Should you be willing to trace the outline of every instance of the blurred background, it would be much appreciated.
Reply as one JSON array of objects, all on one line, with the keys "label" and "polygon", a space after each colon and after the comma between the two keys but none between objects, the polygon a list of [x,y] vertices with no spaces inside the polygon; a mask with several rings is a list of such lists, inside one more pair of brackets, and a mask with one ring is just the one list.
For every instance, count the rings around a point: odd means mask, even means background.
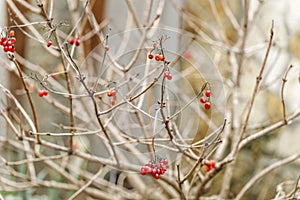
[{"label": "blurred background", "polygon": [[[217,69],[222,81],[222,87],[225,97],[222,114],[217,120],[221,122],[224,117],[228,119],[228,127],[224,133],[224,140],[214,156],[216,160],[224,159],[233,146],[236,131],[242,126],[258,73],[261,68],[268,44],[272,20],[274,24],[274,39],[264,72],[259,92],[256,98],[244,137],[247,137],[283,120],[283,114],[281,94],[282,88],[282,79],[289,66],[293,65],[287,76],[287,80],[284,90],[284,97],[287,116],[299,112],[300,106],[300,45],[300,23],[299,2],[291,0],[195,0],[149,0],[145,1],[133,0],[91,0],[90,5],[95,19],[102,29],[103,33],[107,33],[111,36],[128,31],[146,27],[153,21],[153,27],[172,30],[180,30],[191,35],[206,53]],[[236,161],[233,176],[225,198],[234,198],[248,181],[262,170],[276,161],[300,152],[300,122],[299,117],[286,126],[269,132],[265,135],[247,144],[240,152]],[[40,32],[39,41],[25,36],[20,30],[15,28],[17,39],[16,50],[18,59],[22,60],[21,64],[27,75],[36,69],[35,65],[49,72],[62,72],[61,58],[45,47],[49,32],[42,26],[36,26],[36,30]],[[300,163],[298,160],[275,170],[261,179],[244,195],[243,199],[272,199],[277,195],[290,192],[298,179]],[[21,24],[38,21],[43,21],[41,14],[32,12],[39,9],[35,0],[27,1],[1,0],[0,5],[0,25],[2,30],[14,23],[10,20],[12,15]],[[80,18],[86,1],[78,0],[52,1],[44,1],[48,6],[53,2],[53,18],[56,23],[62,22],[69,25],[58,27],[62,37],[66,37]],[[102,44],[97,32],[89,35],[94,28],[88,21],[88,15],[82,19],[80,26],[76,32],[82,40],[82,44],[76,52],[76,62],[82,64],[95,47]],[[35,95],[33,99],[38,104],[40,129],[55,132],[59,131],[59,125],[69,120],[67,116],[49,106],[49,102],[36,101],[39,97]],[[1,52],[0,82],[12,91],[11,92],[28,107],[21,83],[5,53]],[[6,199],[63,199],[67,196],[63,191],[42,189],[32,191],[32,196],[23,194],[21,189],[16,193],[0,191]],[[217,199],[222,198],[224,180],[222,171],[211,183],[207,189],[205,196]],[[209,123],[200,123],[197,135],[198,139],[205,137],[209,128]],[[78,144],[82,143],[82,152],[87,145],[91,150],[98,147],[94,140],[83,139]],[[196,88],[204,82],[196,76],[185,76],[190,84]],[[168,48],[175,52],[182,52],[182,41],[173,41]],[[9,130],[3,117],[0,117],[0,135],[4,136]],[[183,71],[191,66],[188,62],[181,62],[178,71]],[[198,60],[202,59],[195,49],[191,49],[193,59]],[[5,94],[1,91],[0,96],[1,101],[6,102]],[[29,80],[36,88],[34,92],[41,87],[33,81]],[[58,97],[62,104],[66,104],[66,99]],[[24,18],[19,17],[18,10]],[[152,20],[159,15],[158,20]],[[28,27],[27,31],[34,33]],[[5,108],[2,102],[1,109]],[[47,113],[46,118],[42,113]],[[40,72],[42,76],[46,72]],[[91,172],[95,170],[93,165]]]}]

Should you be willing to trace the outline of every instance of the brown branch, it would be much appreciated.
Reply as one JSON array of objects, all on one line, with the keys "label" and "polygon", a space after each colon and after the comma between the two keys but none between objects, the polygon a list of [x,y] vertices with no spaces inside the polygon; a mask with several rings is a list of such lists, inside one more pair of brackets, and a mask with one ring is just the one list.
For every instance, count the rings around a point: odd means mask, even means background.
[{"label": "brown branch", "polygon": [[[246,131],[247,125],[248,127],[248,122],[250,117],[256,96],[259,90],[260,84],[262,79],[262,75],[264,71],[267,60],[268,59],[270,50],[273,43],[273,39],[274,33],[273,29],[274,27],[274,23],[272,20],[272,23],[270,31],[270,36],[266,53],[258,75],[256,79],[256,83],[253,90],[249,104],[248,108],[246,112],[246,116],[242,124],[242,127],[236,139],[232,145],[232,150],[225,159],[233,159],[237,156],[239,149],[239,145],[241,142]],[[221,196],[222,198],[226,198],[233,174],[235,161],[232,162],[226,169],[223,182],[222,185]]]},{"label": "brown branch", "polygon": [[[13,54],[11,54],[10,56],[9,54],[9,59],[13,62],[16,67],[19,74],[20,79],[25,90],[27,98],[29,102],[30,107],[33,115],[33,119],[36,131],[38,132],[38,122],[35,107],[32,100],[29,90],[25,82],[22,70],[21,69]],[[38,135],[36,135],[36,139],[38,144],[40,144],[41,143],[40,136]]]},{"label": "brown branch", "polygon": [[186,198],[182,188],[182,183],[180,175],[180,165],[178,164],[176,164],[177,170],[177,181],[180,191],[180,196],[182,200],[186,200]]},{"label": "brown branch", "polygon": [[242,188],[238,194],[235,199],[237,200],[241,199],[246,192],[260,179],[264,177],[269,173],[274,170],[285,165],[294,161],[299,158],[300,158],[300,153],[297,153],[290,156],[276,162],[269,166],[265,168],[260,172],[250,179],[244,187]]},{"label": "brown branch", "polygon": [[284,97],[284,91],[285,85],[287,81],[287,76],[290,70],[292,69],[293,65],[290,65],[285,74],[282,80],[281,91],[281,99],[283,111],[283,118],[285,123],[287,124],[286,113],[286,109]]},{"label": "brown branch", "polygon": [[271,47],[273,43],[273,37],[274,33],[273,29],[274,27],[274,23],[272,20],[272,23],[270,31],[270,36],[267,50],[259,73],[256,79],[256,85],[255,83],[254,89],[252,93],[248,109],[246,115],[244,122],[243,120],[243,125],[241,130],[239,134],[239,137],[231,154],[232,157],[235,157],[238,151],[238,147],[243,137],[245,132],[248,125],[248,123],[252,110],[256,96],[259,90],[260,84],[263,77],[262,76],[262,75],[264,71]]}]

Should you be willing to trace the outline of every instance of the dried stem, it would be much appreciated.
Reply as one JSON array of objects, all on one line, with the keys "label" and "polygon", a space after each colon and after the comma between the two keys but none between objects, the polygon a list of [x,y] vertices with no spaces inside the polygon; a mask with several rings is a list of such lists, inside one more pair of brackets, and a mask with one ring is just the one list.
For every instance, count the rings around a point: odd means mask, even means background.
[{"label": "dried stem", "polygon": [[[245,133],[252,110],[257,93],[258,93],[263,74],[269,54],[271,47],[273,43],[273,37],[274,33],[273,30],[274,26],[274,22],[272,20],[272,23],[270,31],[270,36],[268,45],[266,53],[258,75],[256,79],[256,83],[253,90],[249,104],[249,105],[246,112],[246,116],[242,124],[242,127],[238,135],[236,140],[233,145],[231,153],[226,157],[230,159],[235,159],[238,153],[239,145],[241,142]],[[226,169],[223,182],[222,185],[221,195],[224,199],[227,195],[230,185],[234,169],[234,163],[236,162],[232,162]]]},{"label": "dried stem", "polygon": [[241,199],[248,190],[260,179],[264,177],[269,173],[276,169],[294,161],[300,158],[300,153],[295,153],[297,154],[294,154],[276,162],[267,167],[250,179],[247,183],[240,191],[236,197],[237,200]]},{"label": "dried stem", "polygon": [[281,93],[281,99],[283,111],[283,118],[285,123],[287,124],[288,120],[287,122],[286,113],[286,109],[284,97],[284,91],[285,85],[287,81],[287,76],[290,70],[292,69],[293,65],[290,65],[285,74],[282,80]]},{"label": "dried stem", "polygon": [[[11,56],[10,54],[10,59],[14,64],[16,67],[19,74],[20,79],[24,88],[26,92],[27,99],[28,99],[31,110],[33,115],[33,119],[35,127],[35,129],[34,131],[38,132],[38,122],[36,113],[34,104],[31,97],[29,90],[24,80],[23,72],[22,71],[18,63],[12,54]],[[38,135],[36,135],[36,139],[38,144],[40,144],[41,143],[40,136]]]}]

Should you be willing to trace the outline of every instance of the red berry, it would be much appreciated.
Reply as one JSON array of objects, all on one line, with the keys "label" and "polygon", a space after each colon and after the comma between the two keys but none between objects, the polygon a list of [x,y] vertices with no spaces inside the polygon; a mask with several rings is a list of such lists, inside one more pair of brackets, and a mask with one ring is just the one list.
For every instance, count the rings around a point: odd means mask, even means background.
[{"label": "red berry", "polygon": [[200,102],[202,103],[206,103],[206,98],[204,97],[200,97]]},{"label": "red berry", "polygon": [[158,61],[164,61],[164,56],[160,54],[156,54],[155,56],[155,60]]},{"label": "red berry", "polygon": [[43,90],[39,90],[38,92],[38,96],[41,97],[45,96],[44,95],[44,94]]},{"label": "red berry", "polygon": [[9,33],[10,38],[11,37],[14,37],[15,35],[15,31],[13,30],[12,29]]},{"label": "red berry", "polygon": [[216,164],[216,161],[214,160],[205,160],[204,163],[206,166],[207,167],[203,170],[206,172],[209,172],[210,170],[215,168]]},{"label": "red berry", "polygon": [[6,42],[6,37],[3,36],[1,39],[2,44],[5,40]]},{"label": "red berry", "polygon": [[9,46],[9,49],[8,50],[13,53],[15,52],[15,50],[14,46]]},{"label": "red berry", "polygon": [[164,61],[165,59],[163,55],[160,55],[160,61]]},{"label": "red berry", "polygon": [[109,51],[109,46],[107,45],[105,45],[104,48],[105,51]]},{"label": "red berry", "polygon": [[107,96],[112,97],[112,96],[116,96],[116,92],[114,91],[108,91],[107,94]]},{"label": "red berry", "polygon": [[204,105],[205,110],[206,109],[210,109],[211,107],[211,103],[210,102],[206,102]]},{"label": "red berry", "polygon": [[167,159],[163,159],[162,162],[165,166],[166,165],[168,164],[168,160]]},{"label": "red berry", "polygon": [[5,51],[3,52],[8,52],[8,46],[4,46],[3,50]]},{"label": "red berry", "polygon": [[214,160],[206,160],[205,159],[204,164],[210,167],[214,168],[216,164],[216,161]]},{"label": "red berry", "polygon": [[46,90],[39,90],[38,92],[38,96],[43,97],[43,96],[47,96],[49,92]]},{"label": "red berry", "polygon": [[47,96],[49,92],[47,90],[43,90],[43,96]]},{"label": "red berry", "polygon": [[148,166],[147,168],[146,166],[146,173],[148,174],[152,174],[152,168]]},{"label": "red berry", "polygon": [[158,54],[155,55],[155,60],[158,61],[160,61],[160,55]]},{"label": "red berry", "polygon": [[52,45],[52,41],[48,41],[47,43],[47,47],[53,46]]},{"label": "red berry", "polygon": [[115,105],[116,102],[113,98],[110,102],[110,105],[113,105],[111,106]]},{"label": "red berry", "polygon": [[112,91],[108,91],[110,92],[107,92],[107,96],[109,97],[113,96],[112,93]]},{"label": "red berry", "polygon": [[208,89],[205,93],[206,96],[209,97],[211,96],[211,91],[209,90]]},{"label": "red berry", "polygon": [[211,168],[215,168],[216,164],[216,161],[215,160],[211,160],[210,166]]},{"label": "red berry", "polygon": [[12,41],[9,39],[6,44],[7,46],[11,46],[12,45]]},{"label": "red berry", "polygon": [[148,56],[149,59],[153,59],[154,55],[150,53]]},{"label": "red berry", "polygon": [[172,76],[169,71],[166,71],[165,70],[164,75],[168,80],[172,80]]},{"label": "red berry", "polygon": [[11,37],[10,40],[13,45],[16,41],[16,38],[15,37]]},{"label": "red berry", "polygon": [[75,39],[75,45],[78,46],[80,45],[80,41],[77,36]]},{"label": "red berry", "polygon": [[162,174],[162,173],[161,169],[157,169],[157,174],[160,174],[158,175]]},{"label": "red berry", "polygon": [[7,46],[7,41],[6,40],[2,42],[3,47],[4,46]]},{"label": "red berry", "polygon": [[69,40],[69,44],[73,45],[75,41],[75,40],[72,36]]},{"label": "red berry", "polygon": [[156,173],[156,174],[153,175],[155,179],[159,179],[160,175]]},{"label": "red berry", "polygon": [[140,171],[142,175],[145,175],[147,171],[145,167],[144,166],[140,169],[142,170]]},{"label": "red berry", "polygon": [[157,169],[155,168],[152,169],[152,173],[153,175],[157,174]]},{"label": "red berry", "polygon": [[10,45],[9,47],[8,45],[8,51],[13,52],[14,52],[14,47]]},{"label": "red berry", "polygon": [[170,73],[168,72],[170,71],[165,71],[164,74],[165,77],[168,77]]},{"label": "red berry", "polygon": [[204,170],[206,172],[208,172],[212,169],[210,167],[206,167]]}]

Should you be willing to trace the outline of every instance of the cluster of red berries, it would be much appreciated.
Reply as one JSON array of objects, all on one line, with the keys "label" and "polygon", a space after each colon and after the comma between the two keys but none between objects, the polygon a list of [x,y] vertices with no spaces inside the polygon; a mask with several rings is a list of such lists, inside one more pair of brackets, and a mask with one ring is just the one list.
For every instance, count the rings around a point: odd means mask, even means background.
[{"label": "cluster of red berries", "polygon": [[117,99],[116,92],[113,90],[111,90],[107,92],[107,96],[109,97],[113,97],[112,98],[110,101],[110,105],[113,105],[111,106],[115,105]]},{"label": "cluster of red berries", "polygon": [[39,98],[40,97],[47,96],[49,92],[46,90],[39,90],[38,93]]},{"label": "cluster of red berries", "polygon": [[[154,57],[156,61],[165,61],[165,57],[164,56],[162,53],[162,51],[158,49],[157,51],[158,45],[158,43],[157,42],[153,42],[153,48],[148,55],[148,59],[153,59]],[[155,55],[151,52],[156,51],[157,53]]]},{"label": "cluster of red berries", "polygon": [[208,172],[216,167],[216,161],[214,160],[205,160],[204,163],[204,165],[207,167],[203,170],[206,172]]},{"label": "cluster of red berries", "polygon": [[11,53],[15,52],[15,47],[14,47],[16,40],[15,36],[15,32],[12,30],[11,30],[8,35],[8,37],[6,37],[2,36],[0,41],[0,45],[4,46],[3,47],[3,51],[6,52],[13,52]]},{"label": "cluster of red berries", "polygon": [[206,90],[205,92],[205,96],[201,96],[199,100],[200,102],[200,103],[204,104],[204,108],[206,109],[210,109],[211,107],[210,99],[211,93],[211,91],[210,90]]},{"label": "cluster of red berries", "polygon": [[168,71],[166,71],[165,70],[164,75],[168,80],[172,80],[172,74]]},{"label": "cluster of red berries", "polygon": [[154,57],[154,54],[150,53],[149,52],[148,57],[149,59],[153,59],[155,56],[155,60],[158,61],[164,61],[165,59],[163,55],[161,54],[156,54]]},{"label": "cluster of red berries", "polygon": [[159,179],[160,177],[160,175],[162,175],[166,172],[167,168],[168,160],[166,159],[161,159],[158,163],[151,161],[147,163],[143,166],[141,168],[140,172],[142,175],[151,174],[155,179]]},{"label": "cluster of red berries", "polygon": [[78,37],[71,37],[68,42],[69,42],[69,44],[73,45],[74,43],[77,47],[78,46],[80,45],[80,41]]}]

